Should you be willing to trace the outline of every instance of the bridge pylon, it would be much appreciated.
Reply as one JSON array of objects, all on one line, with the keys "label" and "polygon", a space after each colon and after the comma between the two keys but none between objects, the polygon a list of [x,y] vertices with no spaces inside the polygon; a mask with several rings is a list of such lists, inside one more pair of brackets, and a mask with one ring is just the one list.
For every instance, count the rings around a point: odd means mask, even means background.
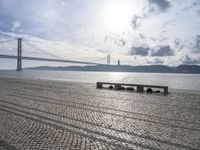
[{"label": "bridge pylon", "polygon": [[22,38],[18,38],[18,43],[17,56],[17,69],[15,70],[19,71],[22,71]]}]

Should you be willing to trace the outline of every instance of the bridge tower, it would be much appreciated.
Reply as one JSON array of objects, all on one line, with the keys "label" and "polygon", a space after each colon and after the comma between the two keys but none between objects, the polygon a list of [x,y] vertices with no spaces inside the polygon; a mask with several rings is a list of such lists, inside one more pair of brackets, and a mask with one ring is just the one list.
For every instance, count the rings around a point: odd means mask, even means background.
[{"label": "bridge tower", "polygon": [[110,65],[110,55],[107,55],[107,64]]},{"label": "bridge tower", "polygon": [[18,43],[17,56],[17,69],[15,70],[19,71],[22,71],[22,38],[18,38]]},{"label": "bridge tower", "polygon": [[120,59],[118,59],[117,65],[120,66]]}]

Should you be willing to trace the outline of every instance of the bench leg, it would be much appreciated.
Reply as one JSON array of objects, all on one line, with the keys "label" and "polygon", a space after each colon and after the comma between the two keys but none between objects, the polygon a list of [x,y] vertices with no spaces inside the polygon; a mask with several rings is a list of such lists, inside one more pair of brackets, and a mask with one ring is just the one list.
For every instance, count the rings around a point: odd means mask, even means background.
[{"label": "bench leg", "polygon": [[115,91],[116,90],[117,90],[121,89],[121,85],[117,84],[114,86]]},{"label": "bench leg", "polygon": [[142,86],[137,86],[137,92],[144,92],[144,87]]},{"label": "bench leg", "polygon": [[102,83],[98,83],[97,81],[96,88],[102,88]]},{"label": "bench leg", "polygon": [[164,88],[164,94],[168,94],[168,88]]}]

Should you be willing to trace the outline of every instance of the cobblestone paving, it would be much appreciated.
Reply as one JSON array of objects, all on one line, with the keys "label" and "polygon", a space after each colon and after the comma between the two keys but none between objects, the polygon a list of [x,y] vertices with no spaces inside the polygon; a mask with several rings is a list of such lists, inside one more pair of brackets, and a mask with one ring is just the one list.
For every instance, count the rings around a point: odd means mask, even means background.
[{"label": "cobblestone paving", "polygon": [[200,149],[200,93],[197,91],[190,91],[176,90],[165,96],[161,94],[144,94],[125,92],[119,92],[108,90],[97,90],[94,84],[75,83],[69,82],[37,81],[10,79],[0,79],[0,150],[26,149],[59,149],[149,149],[187,149],[196,150]]}]

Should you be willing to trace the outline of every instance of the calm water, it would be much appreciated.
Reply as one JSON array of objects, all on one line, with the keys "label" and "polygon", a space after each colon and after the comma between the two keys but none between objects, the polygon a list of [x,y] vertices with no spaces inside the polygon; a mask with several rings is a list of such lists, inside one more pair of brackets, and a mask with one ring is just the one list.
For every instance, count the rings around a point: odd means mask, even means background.
[{"label": "calm water", "polygon": [[12,71],[5,71],[1,70],[0,73],[0,77],[16,78],[35,79],[59,80],[69,81],[94,83],[98,81],[122,82],[127,83],[133,83],[148,84],[161,85],[165,85],[169,86],[169,88],[179,89],[200,90],[200,74],[171,74],[149,73],[122,73],[100,72],[86,72],[64,71],[24,71],[20,72]]}]

